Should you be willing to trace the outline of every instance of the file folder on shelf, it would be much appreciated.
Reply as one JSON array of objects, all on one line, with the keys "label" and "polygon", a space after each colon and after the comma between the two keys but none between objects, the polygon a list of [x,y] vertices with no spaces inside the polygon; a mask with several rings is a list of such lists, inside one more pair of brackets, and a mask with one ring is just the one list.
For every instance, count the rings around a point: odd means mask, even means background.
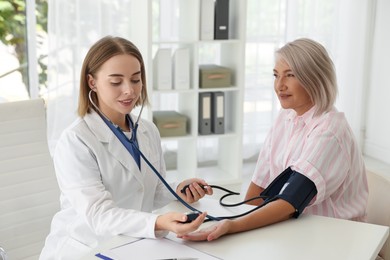
[{"label": "file folder on shelf", "polygon": [[153,71],[154,89],[159,90],[168,90],[172,89],[172,80],[171,49],[169,48],[162,48],[158,49],[154,57],[153,64]]},{"label": "file folder on shelf", "polygon": [[173,83],[174,89],[190,89],[190,58],[189,49],[187,48],[180,48],[175,51],[175,52],[173,56]]},{"label": "file folder on shelf", "polygon": [[229,0],[216,0],[215,3],[215,14],[214,35],[214,39],[228,39],[229,37]]},{"label": "file folder on shelf", "polygon": [[211,93],[209,92],[199,93],[199,134],[204,135],[211,134]]},{"label": "file folder on shelf", "polygon": [[211,120],[211,131],[216,134],[223,134],[225,131],[225,124],[224,120],[225,116],[224,106],[225,108],[224,92],[212,92],[212,99]]},{"label": "file folder on shelf", "polygon": [[200,40],[213,40],[214,38],[214,20],[215,10],[215,0],[201,0],[200,5]]}]

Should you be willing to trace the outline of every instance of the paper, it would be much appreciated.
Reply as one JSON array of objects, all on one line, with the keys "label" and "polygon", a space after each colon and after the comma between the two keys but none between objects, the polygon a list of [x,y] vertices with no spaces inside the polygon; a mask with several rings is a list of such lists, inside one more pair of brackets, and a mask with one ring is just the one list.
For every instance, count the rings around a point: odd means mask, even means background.
[{"label": "paper", "polygon": [[130,243],[117,247],[111,249],[101,253],[97,256],[103,259],[128,260],[129,259],[146,260],[169,259],[188,259],[211,260],[220,259],[177,242],[175,242],[165,238],[160,239],[141,239],[134,242]]}]

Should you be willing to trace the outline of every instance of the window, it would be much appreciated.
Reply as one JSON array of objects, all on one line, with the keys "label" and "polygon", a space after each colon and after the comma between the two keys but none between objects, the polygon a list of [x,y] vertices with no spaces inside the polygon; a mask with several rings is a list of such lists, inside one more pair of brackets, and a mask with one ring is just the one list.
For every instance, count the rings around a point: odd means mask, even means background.
[{"label": "window", "polygon": [[339,4],[334,0],[330,1],[296,0],[247,0],[246,62],[245,71],[244,125],[243,126],[243,159],[246,161],[256,161],[261,146],[277,114],[280,107],[273,90],[273,77],[274,55],[275,50],[287,42],[299,37],[309,37],[319,41],[325,45],[329,52],[335,52],[336,45],[331,45],[337,42],[337,34],[338,10]]},{"label": "window", "polygon": [[244,105],[243,146],[243,156],[244,160],[254,161],[256,160],[262,143],[277,113],[278,107],[278,103],[275,97],[273,89],[273,76],[274,52],[281,44],[284,40],[286,8],[286,1],[252,0],[247,1],[247,30],[246,34],[247,40],[246,44],[245,89]]},{"label": "window", "polygon": [[0,102],[13,101],[27,99],[33,97],[44,96],[46,92],[46,82],[47,32],[47,0],[12,0],[0,0],[0,54],[2,61],[0,64]]}]

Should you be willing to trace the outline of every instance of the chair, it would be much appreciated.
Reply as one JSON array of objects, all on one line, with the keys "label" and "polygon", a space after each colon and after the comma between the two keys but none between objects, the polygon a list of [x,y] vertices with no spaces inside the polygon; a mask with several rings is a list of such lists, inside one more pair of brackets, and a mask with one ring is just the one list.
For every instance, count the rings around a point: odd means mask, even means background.
[{"label": "chair", "polygon": [[[369,190],[369,195],[367,212],[368,214],[367,218],[369,223],[387,226],[390,226],[390,172],[386,179],[385,175],[378,174],[367,170],[367,175]],[[390,260],[390,238],[388,238],[381,250],[379,254],[382,258],[386,260]]]},{"label": "chair", "polygon": [[0,103],[0,245],[5,251],[9,259],[15,260],[24,259],[37,259],[43,247],[45,238],[49,232],[52,217],[59,209],[59,190],[55,175],[52,159],[49,152],[46,135],[46,122],[44,101],[40,99],[5,103]]}]

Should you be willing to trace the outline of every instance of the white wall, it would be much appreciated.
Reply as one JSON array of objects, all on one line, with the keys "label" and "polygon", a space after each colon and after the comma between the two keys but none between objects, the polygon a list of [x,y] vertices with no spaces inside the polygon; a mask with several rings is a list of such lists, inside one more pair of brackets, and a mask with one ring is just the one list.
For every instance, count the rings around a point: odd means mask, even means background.
[{"label": "white wall", "polygon": [[366,133],[364,145],[364,150],[365,154],[390,164],[390,30],[388,27],[390,24],[390,0],[377,0],[376,13],[372,49],[372,57],[370,69],[370,74],[368,82],[366,122]]}]

